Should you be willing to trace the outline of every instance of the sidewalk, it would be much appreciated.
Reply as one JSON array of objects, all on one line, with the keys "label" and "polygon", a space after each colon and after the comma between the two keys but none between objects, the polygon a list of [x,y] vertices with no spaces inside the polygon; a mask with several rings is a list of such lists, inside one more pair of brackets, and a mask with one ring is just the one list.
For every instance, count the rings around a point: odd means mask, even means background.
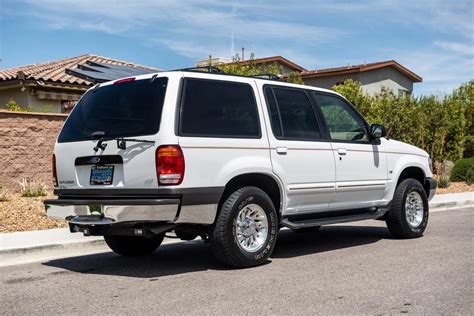
[{"label": "sidewalk", "polygon": [[[56,256],[67,253],[79,253],[109,251],[102,237],[85,237],[79,233],[70,233],[68,228],[63,229],[54,229],[38,231],[33,231],[9,233],[0,233],[0,266],[12,264],[12,262],[19,262],[23,259],[30,261],[31,256],[45,256],[49,257]],[[430,202],[430,212],[446,211],[463,208],[474,207],[474,192],[467,192],[465,193],[460,193],[436,195]],[[166,243],[177,242],[174,240],[169,240],[165,239]]]}]

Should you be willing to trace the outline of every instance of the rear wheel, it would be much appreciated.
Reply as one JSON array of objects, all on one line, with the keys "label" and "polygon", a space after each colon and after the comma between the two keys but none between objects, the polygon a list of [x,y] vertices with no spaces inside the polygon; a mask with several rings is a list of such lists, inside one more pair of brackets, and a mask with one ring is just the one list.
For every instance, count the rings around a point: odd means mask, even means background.
[{"label": "rear wheel", "polygon": [[241,268],[255,266],[259,265],[267,261],[273,250],[276,241],[278,230],[277,214],[274,206],[268,195],[260,189],[255,187],[244,187],[231,194],[222,205],[217,220],[210,237],[211,247],[213,253],[217,259],[231,266]]},{"label": "rear wheel", "polygon": [[152,254],[161,244],[164,238],[164,233],[151,237],[135,236],[113,235],[105,235],[104,238],[108,246],[116,253],[123,256],[139,256]]},{"label": "rear wheel", "polygon": [[414,179],[405,179],[396,188],[391,208],[388,214],[386,223],[389,230],[394,237],[399,238],[412,238],[421,237],[427,227],[429,212],[428,200],[424,189],[420,182]]}]

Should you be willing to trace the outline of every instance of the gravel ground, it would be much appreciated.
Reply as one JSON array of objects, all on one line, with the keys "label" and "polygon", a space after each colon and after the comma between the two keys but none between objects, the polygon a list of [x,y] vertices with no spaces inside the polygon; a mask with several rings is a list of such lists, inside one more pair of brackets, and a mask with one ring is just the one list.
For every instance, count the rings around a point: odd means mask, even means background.
[{"label": "gravel ground", "polygon": [[[0,202],[0,233],[37,230],[56,228],[67,227],[66,223],[63,221],[47,219],[43,204],[44,199],[49,198],[54,198],[53,192],[48,192],[48,197],[42,197],[31,198],[21,197],[18,193],[10,194],[9,201],[4,202]],[[437,194],[467,192],[474,191],[474,184],[469,185],[463,182],[454,182],[444,189],[437,189]]]},{"label": "gravel ground", "polygon": [[22,197],[18,194],[11,194],[9,197],[9,201],[0,202],[0,233],[37,230],[56,228],[67,227],[66,223],[63,221],[52,220],[47,218],[43,203],[46,198],[54,198],[53,194],[49,193],[47,197]]}]

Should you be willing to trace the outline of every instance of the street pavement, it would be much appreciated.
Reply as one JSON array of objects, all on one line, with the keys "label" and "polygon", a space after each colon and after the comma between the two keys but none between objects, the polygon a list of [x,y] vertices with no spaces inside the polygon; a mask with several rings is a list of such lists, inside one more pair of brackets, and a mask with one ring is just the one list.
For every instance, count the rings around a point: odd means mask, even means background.
[{"label": "street pavement", "polygon": [[431,213],[425,237],[408,240],[396,240],[391,237],[383,221],[368,221],[327,226],[315,233],[297,233],[286,229],[280,232],[274,253],[269,263],[256,268],[236,270],[227,268],[214,260],[208,246],[201,241],[183,242],[163,245],[153,256],[138,258],[124,258],[109,252],[104,252],[0,268],[0,314],[185,314],[401,314],[455,314],[472,315],[474,310],[473,279],[473,208]]}]

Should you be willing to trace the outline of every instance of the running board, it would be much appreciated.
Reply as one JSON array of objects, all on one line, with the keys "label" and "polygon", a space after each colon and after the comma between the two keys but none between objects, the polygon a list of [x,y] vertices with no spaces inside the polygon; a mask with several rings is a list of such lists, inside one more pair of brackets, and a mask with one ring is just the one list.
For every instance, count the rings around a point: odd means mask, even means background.
[{"label": "running board", "polygon": [[[310,227],[334,224],[348,222],[367,220],[372,219],[376,219],[382,217],[389,209],[384,207],[373,210],[369,210],[355,214],[351,214],[338,216],[334,216],[334,212],[330,212],[332,216],[322,217],[321,214],[316,213],[312,214],[297,215],[284,216],[281,221],[281,224],[285,227],[292,229],[298,229]],[[303,217],[303,216],[307,218],[298,221],[298,217]],[[311,218],[312,215],[318,218]]]}]

